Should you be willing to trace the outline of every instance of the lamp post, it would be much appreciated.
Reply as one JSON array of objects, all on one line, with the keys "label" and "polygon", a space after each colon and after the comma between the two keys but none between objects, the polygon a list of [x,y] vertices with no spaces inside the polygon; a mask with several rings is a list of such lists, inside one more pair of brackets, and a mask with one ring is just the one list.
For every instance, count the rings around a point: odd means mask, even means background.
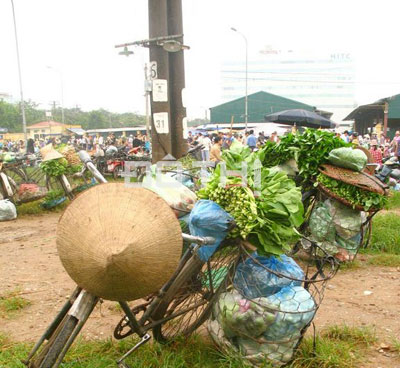
[{"label": "lamp post", "polygon": [[245,61],[245,129],[247,132],[248,118],[248,42],[246,36],[235,28],[231,26],[231,30],[237,33],[242,36],[245,41],[245,50],[246,54]]},{"label": "lamp post", "polygon": [[61,107],[62,119],[62,123],[65,124],[64,107],[63,99],[64,101],[63,92],[63,79],[62,72],[59,70],[51,66],[47,66],[47,68],[52,70],[58,73],[60,78],[61,97]]},{"label": "lamp post", "polygon": [[23,96],[22,77],[20,62],[19,51],[18,39],[17,34],[17,30],[15,13],[13,0],[11,0],[12,9],[14,26],[15,37],[16,47],[17,60],[19,79],[20,94],[21,102],[21,109],[22,117],[23,129],[25,144],[26,148],[27,140],[26,120],[25,109],[24,100]]}]

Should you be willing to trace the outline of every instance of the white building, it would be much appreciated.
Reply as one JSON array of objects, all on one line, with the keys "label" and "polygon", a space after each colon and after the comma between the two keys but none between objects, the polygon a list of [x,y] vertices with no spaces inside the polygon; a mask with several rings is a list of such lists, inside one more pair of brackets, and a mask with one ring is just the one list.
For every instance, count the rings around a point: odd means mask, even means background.
[{"label": "white building", "polygon": [[[332,119],[338,123],[352,110],[357,106],[355,102],[355,63],[350,53],[336,52],[331,53],[316,51],[277,50],[270,47],[266,47],[258,53],[256,57],[249,56],[248,69],[248,95],[261,90],[299,101],[333,113]],[[224,63],[221,70],[222,100],[226,102],[243,96],[245,89],[245,65],[244,60],[237,60]]]}]

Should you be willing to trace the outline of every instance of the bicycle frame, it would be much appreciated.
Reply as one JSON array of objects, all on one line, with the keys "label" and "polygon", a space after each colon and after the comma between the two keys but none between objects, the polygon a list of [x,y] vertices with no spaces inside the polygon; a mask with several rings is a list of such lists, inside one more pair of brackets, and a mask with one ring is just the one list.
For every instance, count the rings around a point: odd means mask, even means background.
[{"label": "bicycle frame", "polygon": [[[147,323],[163,298],[165,293],[175,281],[189,260],[193,257],[201,246],[215,243],[215,239],[210,237],[198,237],[185,234],[182,234],[183,240],[197,244],[187,249],[180,261],[178,267],[170,279],[161,289],[158,294],[150,303],[143,316],[138,321],[126,301],[120,301],[118,302],[125,313],[127,320],[132,332],[123,337],[136,333],[142,340],[121,357],[117,362],[119,367],[128,368],[130,367],[123,361],[139,347],[151,339],[150,335],[146,332],[156,326],[187,312],[188,311],[182,311],[159,320]],[[69,299],[64,305],[53,321],[32,349],[27,359],[23,363],[28,366],[30,362],[45,340],[50,340],[52,336],[67,315],[74,316],[79,322],[57,358],[54,367],[58,367],[76,337],[91,313],[99,298],[78,287],[77,287]],[[198,258],[199,266],[205,263]]]}]

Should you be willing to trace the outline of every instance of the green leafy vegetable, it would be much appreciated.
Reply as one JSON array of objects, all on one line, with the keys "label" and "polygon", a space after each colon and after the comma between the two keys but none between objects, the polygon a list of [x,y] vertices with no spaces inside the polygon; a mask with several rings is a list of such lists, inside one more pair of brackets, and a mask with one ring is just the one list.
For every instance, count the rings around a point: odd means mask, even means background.
[{"label": "green leafy vegetable", "polygon": [[61,176],[67,172],[68,162],[65,158],[59,158],[61,159],[56,159],[43,162],[40,165],[40,167],[47,175],[55,177]]},{"label": "green leafy vegetable", "polygon": [[358,205],[364,207],[365,210],[374,209],[382,209],[386,205],[387,201],[387,197],[374,192],[367,191],[360,188],[331,178],[321,173],[317,178],[317,183],[321,183],[325,187],[335,194],[351,203],[354,206]]},{"label": "green leafy vegetable", "polygon": [[[233,175],[228,175],[225,182],[221,178],[221,164],[218,165],[208,184],[197,193],[199,198],[212,200],[218,204],[234,217],[237,225],[230,235],[235,238],[239,236],[256,246],[259,254],[264,255],[279,255],[290,248],[291,243],[297,239],[298,234],[295,228],[302,224],[304,211],[301,196],[300,188],[296,187],[294,181],[288,178],[286,174],[279,170],[265,168],[257,165],[258,154],[250,152],[248,148],[239,148],[235,150],[228,150],[223,153],[227,170],[239,170],[244,160],[248,166],[247,186],[242,186],[241,178]],[[253,174],[255,168],[259,169],[261,174],[261,185],[257,189]]]},{"label": "green leafy vegetable", "polygon": [[337,137],[333,133],[321,130],[307,129],[302,134],[298,132],[294,134],[291,133],[283,137],[279,143],[268,142],[259,152],[259,157],[265,167],[270,167],[282,164],[293,158],[296,160],[299,170],[299,174],[304,182],[308,181],[319,174],[318,168],[320,165],[328,162],[329,153],[336,148],[351,146],[341,139]]}]

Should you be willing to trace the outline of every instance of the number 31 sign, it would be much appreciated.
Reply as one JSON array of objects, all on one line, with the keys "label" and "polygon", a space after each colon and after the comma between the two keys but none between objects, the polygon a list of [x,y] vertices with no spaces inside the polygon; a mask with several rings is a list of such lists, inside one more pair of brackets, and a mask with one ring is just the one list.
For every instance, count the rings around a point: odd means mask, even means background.
[{"label": "number 31 sign", "polygon": [[162,112],[160,113],[154,113],[153,116],[153,120],[155,128],[158,134],[168,134],[169,132],[169,128],[168,113],[166,112]]}]

